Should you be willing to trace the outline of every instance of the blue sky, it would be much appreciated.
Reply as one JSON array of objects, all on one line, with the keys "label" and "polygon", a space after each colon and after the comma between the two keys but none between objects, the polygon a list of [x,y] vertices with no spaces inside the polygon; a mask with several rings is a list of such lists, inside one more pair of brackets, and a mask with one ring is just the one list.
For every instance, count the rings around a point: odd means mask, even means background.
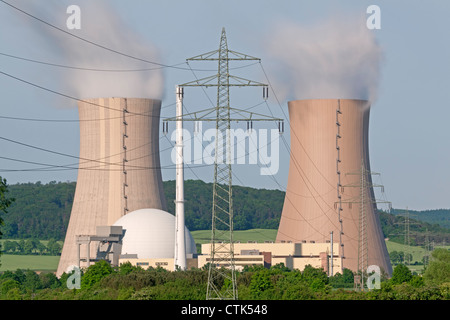
[{"label": "blue sky", "polygon": [[[267,47],[267,43],[276,43],[274,30],[287,23],[306,29],[332,21],[330,28],[340,20],[355,19],[363,24],[368,16],[366,10],[369,5],[378,5],[381,10],[381,29],[369,31],[383,52],[376,99],[372,105],[370,124],[370,157],[372,170],[381,173],[381,179],[376,177],[374,182],[384,184],[386,197],[396,208],[425,209],[450,208],[450,142],[447,122],[450,117],[449,99],[450,77],[450,45],[448,17],[450,2],[438,0],[424,1],[324,1],[253,1],[211,1],[203,0],[177,1],[111,0],[107,12],[97,12],[84,1],[37,1],[22,0],[11,2],[16,6],[61,28],[66,28],[67,6],[77,3],[81,9],[81,30],[66,30],[112,47],[129,54],[131,47],[109,42],[117,29],[129,40],[140,39],[151,47],[150,55],[143,58],[167,65],[180,64],[185,70],[168,68],[158,71],[162,79],[162,117],[175,116],[174,85],[194,80],[194,76],[206,76],[212,73],[186,70],[185,59],[195,55],[217,49],[222,27],[226,28],[230,49],[259,57],[270,81],[276,84],[281,76],[276,73],[278,66]],[[44,172],[35,170],[43,166],[16,160],[76,167],[79,144],[76,102],[0,74],[0,90],[2,97],[0,116],[40,119],[70,119],[74,122],[49,122],[16,120],[0,118],[0,137],[73,156],[69,157],[27,147],[5,140],[0,140],[0,175],[11,183],[34,181],[76,181],[77,169]],[[48,41],[50,35],[59,33],[0,2],[0,53],[59,64],[71,65],[75,63],[64,44]],[[69,70],[37,64],[0,55],[0,71],[55,91],[79,97],[76,88],[71,88],[64,82],[74,74]],[[286,187],[289,164],[289,154],[286,147],[280,142],[280,169],[275,176],[261,176],[257,165],[237,165],[233,166],[235,183],[254,187],[282,189]],[[211,106],[209,99],[216,100],[214,89],[203,90],[196,88],[185,91],[185,106],[188,111],[200,110]],[[251,109],[267,115],[269,106],[276,117],[283,117],[287,112],[287,98],[301,98],[301,89],[298,97],[284,96],[282,86],[274,87],[280,105],[272,93],[267,103]],[[262,102],[260,89],[238,89],[231,99],[239,107],[252,107]],[[102,59],[83,60],[82,67],[108,67],[108,57],[115,55],[70,39],[79,50],[89,50]],[[175,179],[175,170],[170,167],[170,142],[161,136],[161,157],[164,180]],[[213,181],[213,167],[194,166],[185,171],[186,178]],[[241,76],[266,83],[260,64],[256,64],[234,70]],[[134,68],[150,66],[123,58],[120,67]],[[191,64],[192,68],[214,70],[217,65],[206,63]],[[59,34],[54,39],[65,39],[70,36]],[[88,78],[93,74],[86,71],[80,76]],[[289,128],[286,128],[285,139],[289,142]],[[264,128],[273,128],[273,124],[264,124]],[[138,48],[135,55],[146,52]],[[107,19],[123,21],[119,24]]]}]

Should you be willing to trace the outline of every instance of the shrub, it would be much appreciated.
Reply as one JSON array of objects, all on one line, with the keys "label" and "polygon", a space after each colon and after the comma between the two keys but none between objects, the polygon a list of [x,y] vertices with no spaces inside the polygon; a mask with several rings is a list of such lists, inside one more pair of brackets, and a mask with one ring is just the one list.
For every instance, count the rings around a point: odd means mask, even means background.
[{"label": "shrub", "polygon": [[432,260],[426,270],[424,274],[424,279],[427,284],[434,285],[439,285],[443,283],[450,282],[450,252],[445,249],[437,249],[432,252]]},{"label": "shrub", "polygon": [[395,267],[393,271],[393,275],[391,279],[392,284],[400,284],[409,282],[412,278],[412,274],[408,267],[406,265],[400,264]]},{"label": "shrub", "polygon": [[82,276],[81,281],[81,288],[84,289],[88,289],[90,288],[97,283],[103,278],[113,272],[113,270],[109,263],[104,260],[100,260],[93,265],[89,266],[84,275]]}]

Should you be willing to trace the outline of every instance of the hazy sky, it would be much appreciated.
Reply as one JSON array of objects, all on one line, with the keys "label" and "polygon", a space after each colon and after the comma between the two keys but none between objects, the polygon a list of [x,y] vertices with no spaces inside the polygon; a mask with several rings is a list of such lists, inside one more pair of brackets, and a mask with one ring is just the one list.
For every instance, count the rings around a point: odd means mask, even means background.
[{"label": "hazy sky", "polygon": [[[396,208],[425,209],[450,208],[450,136],[447,123],[450,118],[450,43],[448,17],[450,2],[441,0],[415,1],[302,1],[232,0],[96,1],[4,0],[23,10],[68,32],[117,51],[146,60],[177,68],[165,68],[122,56],[89,44],[48,26],[0,2],[0,91],[2,95],[0,117],[0,175],[11,183],[34,181],[76,181],[79,143],[76,101],[42,89],[38,86],[77,98],[92,96],[138,96],[162,99],[162,117],[175,116],[175,85],[215,74],[217,67],[214,63],[200,62],[185,64],[185,59],[218,48],[222,26],[226,28],[229,49],[261,58],[262,63],[242,62],[231,65],[234,74],[260,82],[267,82],[263,69],[274,89],[265,105],[260,88],[232,90],[231,102],[233,106],[283,118],[287,114],[287,100],[312,97],[341,98],[371,98],[372,104],[369,133],[371,169],[382,174],[373,181],[384,184],[386,197]],[[279,150],[279,171],[273,176],[260,176],[260,166],[247,164],[235,165],[233,183],[260,188],[285,189],[289,165],[289,150],[280,139]],[[211,107],[216,99],[215,89],[190,88],[185,90],[185,111],[196,111]],[[175,170],[171,161],[170,134],[166,137],[161,134],[161,160],[164,180],[175,179]],[[185,171],[186,179],[201,179],[211,183],[213,177],[213,166],[195,165]],[[16,59],[4,54],[53,64],[94,69],[136,69],[151,68],[155,70],[128,72],[106,72],[69,69]],[[381,10],[381,30],[368,30],[366,25],[368,5],[378,5]],[[66,23],[68,18],[67,7],[74,4],[81,8],[81,30],[68,30]],[[74,120],[69,122],[19,120],[4,117],[49,120]],[[275,129],[274,123],[257,124],[257,128]],[[289,143],[289,128],[286,121],[284,141]],[[339,66],[351,69],[351,73],[341,74]],[[350,89],[332,84],[354,83]],[[192,130],[192,124],[186,124],[187,129]]]}]

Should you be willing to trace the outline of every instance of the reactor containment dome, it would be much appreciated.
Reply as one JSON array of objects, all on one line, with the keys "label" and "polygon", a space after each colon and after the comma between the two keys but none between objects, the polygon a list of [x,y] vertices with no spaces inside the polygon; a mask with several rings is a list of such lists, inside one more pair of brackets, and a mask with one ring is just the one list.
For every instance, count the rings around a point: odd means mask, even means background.
[{"label": "reactor containment dome", "polygon": [[[137,255],[137,259],[147,259],[174,258],[175,238],[175,216],[165,211],[158,209],[141,209],[131,212],[117,220],[114,224],[116,226],[121,226],[124,231],[124,235],[122,241],[122,255]],[[185,226],[185,228],[186,254],[197,254],[196,247],[193,237]]]}]

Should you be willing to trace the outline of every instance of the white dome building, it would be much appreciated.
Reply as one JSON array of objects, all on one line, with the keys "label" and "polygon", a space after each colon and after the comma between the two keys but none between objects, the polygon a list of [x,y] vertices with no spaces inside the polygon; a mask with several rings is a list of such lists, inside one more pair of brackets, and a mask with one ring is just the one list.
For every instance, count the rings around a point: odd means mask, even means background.
[{"label": "white dome building", "polygon": [[[135,256],[131,259],[125,258],[134,264],[144,266],[164,266],[169,269],[173,264],[175,245],[175,216],[163,210],[153,209],[140,209],[129,213],[117,220],[113,226],[122,226],[124,233],[122,241],[121,257],[128,257]],[[188,258],[193,257],[197,252],[194,240],[188,229],[185,226],[186,253]]]}]

